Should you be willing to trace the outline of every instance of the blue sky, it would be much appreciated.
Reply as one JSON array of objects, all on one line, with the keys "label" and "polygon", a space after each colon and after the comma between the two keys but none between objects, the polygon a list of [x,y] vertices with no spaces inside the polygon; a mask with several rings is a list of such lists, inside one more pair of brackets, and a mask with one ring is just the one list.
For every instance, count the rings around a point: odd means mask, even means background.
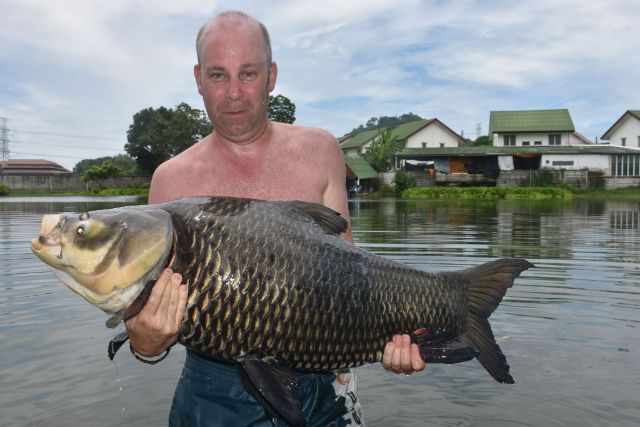
[{"label": "blue sky", "polygon": [[201,24],[221,10],[239,9],[263,21],[270,31],[279,74],[275,94],[284,94],[296,104],[297,124],[322,127],[339,137],[374,116],[415,113],[427,118],[437,117],[449,127],[473,139],[479,122],[484,135],[487,131],[490,110],[569,108],[577,131],[593,140],[601,135],[628,109],[640,109],[640,2],[633,0],[450,1],[386,0],[262,1],[46,0],[3,0],[0,18],[0,117],[8,118],[11,158],[46,158],[70,168],[82,159],[123,153],[128,128],[136,111],[149,107],[174,106],[183,101],[203,109],[192,74],[195,57],[194,38]]}]

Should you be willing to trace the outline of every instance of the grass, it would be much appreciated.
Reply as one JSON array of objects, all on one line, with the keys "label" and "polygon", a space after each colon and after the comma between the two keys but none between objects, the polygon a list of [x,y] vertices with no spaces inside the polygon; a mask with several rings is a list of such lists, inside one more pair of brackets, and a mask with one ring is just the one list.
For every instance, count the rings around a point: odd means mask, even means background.
[{"label": "grass", "polygon": [[574,197],[575,193],[569,189],[557,187],[429,187],[427,188],[411,188],[404,191],[400,197],[410,199],[489,199],[495,200],[500,199],[570,199]]}]

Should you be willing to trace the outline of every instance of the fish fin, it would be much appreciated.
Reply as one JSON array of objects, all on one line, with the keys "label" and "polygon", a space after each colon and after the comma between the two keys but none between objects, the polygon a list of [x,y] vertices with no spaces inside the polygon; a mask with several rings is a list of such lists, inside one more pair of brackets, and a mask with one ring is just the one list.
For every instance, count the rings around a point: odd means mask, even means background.
[{"label": "fish fin", "polygon": [[279,418],[294,426],[306,426],[306,420],[301,407],[298,391],[298,378],[296,372],[289,368],[278,364],[272,360],[267,361],[253,357],[242,360],[238,366],[238,371],[244,387],[265,409],[269,416]]},{"label": "fish fin", "polygon": [[446,331],[438,331],[432,332],[425,329],[411,333],[412,341],[418,345],[421,358],[427,363],[438,363],[451,364],[465,362],[478,356],[478,352],[467,343],[463,342],[461,339]]},{"label": "fish fin", "polygon": [[125,314],[124,310],[120,310],[108,318],[106,322],[106,327],[107,327],[111,329],[115,328],[123,319]]},{"label": "fish fin", "polygon": [[503,353],[495,340],[488,318],[500,303],[508,288],[512,286],[515,279],[525,270],[534,266],[526,260],[520,259],[501,259],[459,272],[465,275],[470,284],[469,293],[469,314],[466,334],[462,338],[468,340],[475,350],[479,353],[477,357],[480,362],[496,381],[503,383],[515,383],[509,372],[510,368]]},{"label": "fish fin", "polygon": [[298,201],[292,201],[290,202],[284,202],[300,213],[309,218],[319,226],[327,233],[333,235],[338,235],[347,231],[349,223],[340,213],[320,204]]},{"label": "fish fin", "polygon": [[129,339],[128,332],[125,330],[116,335],[114,338],[112,338],[108,345],[108,356],[110,360],[113,360],[117,352],[128,339]]}]

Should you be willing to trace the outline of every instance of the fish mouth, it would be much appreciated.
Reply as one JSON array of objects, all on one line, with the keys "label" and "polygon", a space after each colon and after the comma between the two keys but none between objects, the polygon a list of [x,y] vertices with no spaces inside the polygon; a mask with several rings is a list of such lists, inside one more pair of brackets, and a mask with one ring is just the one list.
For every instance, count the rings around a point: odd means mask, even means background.
[{"label": "fish mouth", "polygon": [[61,258],[61,246],[60,231],[61,215],[57,214],[50,215],[45,215],[43,218],[38,238],[31,239],[31,249],[39,256],[44,252],[51,254],[55,254],[56,258]]}]

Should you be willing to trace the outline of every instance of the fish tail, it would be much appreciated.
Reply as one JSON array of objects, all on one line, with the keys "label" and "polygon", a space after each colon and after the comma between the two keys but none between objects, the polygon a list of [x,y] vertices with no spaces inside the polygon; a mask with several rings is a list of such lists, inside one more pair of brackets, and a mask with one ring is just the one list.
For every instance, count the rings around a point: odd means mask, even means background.
[{"label": "fish tail", "polygon": [[527,261],[522,259],[499,259],[460,272],[470,281],[469,298],[469,314],[466,338],[478,353],[476,357],[497,382],[513,384],[515,382],[509,372],[510,368],[505,357],[495,339],[488,320],[489,317],[501,302],[508,288],[512,287],[514,280],[525,270],[534,266]]}]

